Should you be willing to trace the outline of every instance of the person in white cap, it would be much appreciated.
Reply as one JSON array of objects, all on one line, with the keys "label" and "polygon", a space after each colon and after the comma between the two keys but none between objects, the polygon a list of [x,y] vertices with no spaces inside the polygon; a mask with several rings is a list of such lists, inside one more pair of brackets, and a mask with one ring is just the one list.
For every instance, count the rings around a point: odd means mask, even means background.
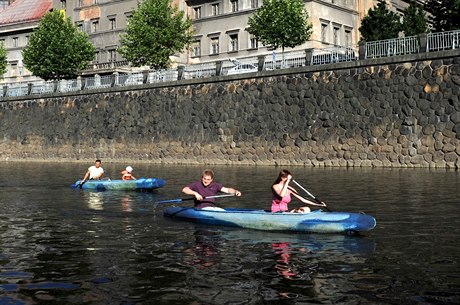
[{"label": "person in white cap", "polygon": [[131,166],[127,166],[126,169],[121,172],[122,176],[122,180],[133,180],[137,179],[132,175],[133,168]]}]

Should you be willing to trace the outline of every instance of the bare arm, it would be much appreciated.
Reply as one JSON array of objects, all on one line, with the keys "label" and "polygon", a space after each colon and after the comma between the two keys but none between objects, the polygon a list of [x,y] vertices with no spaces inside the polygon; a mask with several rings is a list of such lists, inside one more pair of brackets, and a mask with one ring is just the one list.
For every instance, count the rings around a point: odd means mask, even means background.
[{"label": "bare arm", "polygon": [[281,197],[285,197],[287,195],[289,186],[289,182],[291,181],[292,177],[290,174],[287,179],[281,187],[280,184],[273,185],[272,187],[274,191],[275,191],[277,195]]},{"label": "bare arm", "polygon": [[313,202],[305,198],[304,198],[298,194],[296,190],[291,187],[288,188],[291,190],[291,194],[298,199],[304,203],[309,204],[315,206],[323,206],[325,207],[327,205],[323,202],[321,202],[321,204]]},{"label": "bare arm", "polygon": [[234,194],[237,196],[241,196],[241,192],[233,188],[222,187],[220,191],[225,193]]},{"label": "bare arm", "polygon": [[90,171],[87,171],[84,176],[84,177],[81,181],[81,183],[84,183],[88,178],[90,174]]},{"label": "bare arm", "polygon": [[201,201],[203,200],[203,198],[199,193],[194,191],[187,186],[182,189],[182,192],[188,195],[190,195],[195,196],[196,200]]}]

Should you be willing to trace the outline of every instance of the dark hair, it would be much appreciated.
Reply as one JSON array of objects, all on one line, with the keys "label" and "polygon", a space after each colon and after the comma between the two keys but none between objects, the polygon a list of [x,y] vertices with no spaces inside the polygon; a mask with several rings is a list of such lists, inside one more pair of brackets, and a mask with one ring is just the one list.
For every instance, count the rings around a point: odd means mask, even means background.
[{"label": "dark hair", "polygon": [[281,170],[281,171],[278,176],[274,183],[273,184],[273,185],[278,184],[278,183],[282,181],[281,180],[282,178],[286,178],[290,175],[293,175],[287,170]]},{"label": "dark hair", "polygon": [[280,180],[283,178],[287,178],[289,174],[290,175],[293,175],[287,170],[281,170],[277,178],[272,185],[271,190],[273,195],[280,199],[282,198],[281,196],[277,194],[273,188],[273,185],[277,184],[282,181]]},{"label": "dark hair", "polygon": [[101,163],[101,160],[100,159],[96,159],[95,164],[97,162]]}]

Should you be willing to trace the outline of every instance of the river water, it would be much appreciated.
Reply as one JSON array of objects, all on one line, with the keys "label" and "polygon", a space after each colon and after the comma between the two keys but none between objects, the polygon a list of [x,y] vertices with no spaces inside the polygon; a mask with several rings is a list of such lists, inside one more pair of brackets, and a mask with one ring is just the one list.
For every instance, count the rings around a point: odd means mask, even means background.
[{"label": "river water", "polygon": [[[123,192],[97,192],[71,189],[69,185],[82,177],[89,164],[63,163],[0,163],[0,304],[304,304],[460,304],[460,180],[458,171],[441,169],[360,169],[288,167],[298,182],[336,211],[358,211],[373,215],[377,220],[377,226],[373,231],[357,236],[334,234],[288,234],[201,225],[164,218],[162,212],[167,205],[155,205],[154,201],[181,197],[182,186],[200,177],[203,166],[183,166],[131,164],[137,177],[160,177],[167,180],[166,186],[153,193]],[[220,205],[229,207],[266,208],[270,206],[270,186],[281,168],[274,167],[214,166],[216,181],[243,191],[241,198],[221,198]],[[102,164],[109,178],[117,178],[126,164]],[[191,205],[190,200],[181,205]]]}]

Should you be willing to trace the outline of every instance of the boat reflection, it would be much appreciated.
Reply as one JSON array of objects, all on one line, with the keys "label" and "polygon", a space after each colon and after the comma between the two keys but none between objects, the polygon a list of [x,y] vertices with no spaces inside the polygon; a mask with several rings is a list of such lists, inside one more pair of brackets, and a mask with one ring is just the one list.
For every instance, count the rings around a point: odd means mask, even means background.
[{"label": "boat reflection", "polygon": [[[242,300],[252,297],[254,289],[261,290],[275,300],[282,300],[286,299],[312,302],[319,299],[326,299],[334,295],[335,287],[340,283],[345,287],[355,287],[352,278],[367,266],[367,260],[372,257],[375,250],[374,240],[370,237],[358,235],[281,233],[222,227],[211,227],[203,225],[195,225],[194,241],[185,248],[182,262],[193,267],[189,281],[192,285],[193,294],[196,298],[211,303],[211,299],[225,294],[227,290],[238,286]],[[231,280],[235,277],[246,279],[237,285]]]},{"label": "boat reflection", "polygon": [[222,238],[229,240],[237,240],[243,243],[252,244],[266,243],[271,245],[273,244],[286,243],[294,247],[302,249],[307,252],[319,252],[328,251],[328,253],[335,252],[343,254],[346,253],[354,253],[369,254],[374,252],[375,246],[373,239],[369,237],[360,235],[330,234],[316,234],[294,233],[271,232],[263,231],[235,229],[233,228],[225,228],[221,230],[222,234]]}]

